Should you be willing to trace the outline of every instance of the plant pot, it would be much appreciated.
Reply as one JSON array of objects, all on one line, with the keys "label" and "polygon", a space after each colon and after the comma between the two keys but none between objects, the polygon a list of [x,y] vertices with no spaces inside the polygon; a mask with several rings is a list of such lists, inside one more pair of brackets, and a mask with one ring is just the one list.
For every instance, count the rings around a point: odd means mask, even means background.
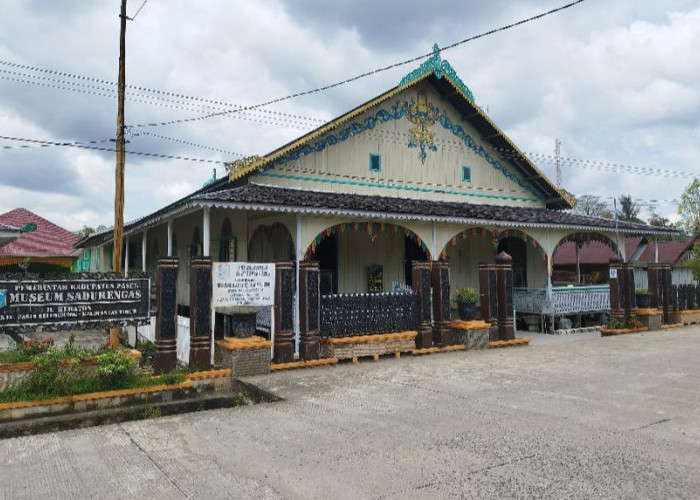
[{"label": "plant pot", "polygon": [[231,328],[233,337],[238,338],[248,338],[253,336],[256,331],[256,320],[257,312],[252,312],[250,313],[235,313],[232,315]]},{"label": "plant pot", "polygon": [[457,309],[460,320],[466,321],[473,320],[477,318],[477,307],[476,302],[457,302]]},{"label": "plant pot", "polygon": [[636,294],[636,304],[637,308],[641,308],[646,309],[651,307],[651,295],[649,294]]}]

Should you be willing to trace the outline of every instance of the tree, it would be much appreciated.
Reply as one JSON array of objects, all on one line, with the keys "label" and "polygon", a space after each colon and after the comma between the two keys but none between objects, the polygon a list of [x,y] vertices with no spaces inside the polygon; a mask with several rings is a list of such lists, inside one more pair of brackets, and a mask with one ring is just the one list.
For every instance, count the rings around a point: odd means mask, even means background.
[{"label": "tree", "polygon": [[700,246],[695,245],[691,251],[690,258],[686,262],[687,267],[691,270],[694,280],[700,282]]},{"label": "tree", "polygon": [[612,218],[612,214],[603,201],[601,201],[599,197],[591,195],[582,195],[575,199],[577,202],[574,211],[579,214],[598,217],[608,218]]},{"label": "tree", "polygon": [[688,235],[697,235],[700,231],[700,179],[696,178],[687,186],[682,194],[677,210],[677,212],[681,219],[681,223],[684,230]]},{"label": "tree", "polygon": [[619,199],[618,199],[620,207],[617,213],[618,219],[624,221],[638,223],[644,223],[638,216],[642,208],[632,200],[631,195],[621,195]]},{"label": "tree", "polygon": [[648,220],[648,224],[655,227],[668,228],[673,228],[673,223],[669,219],[658,214],[655,208],[650,209],[650,216]]},{"label": "tree", "polygon": [[86,225],[85,224],[81,230],[76,231],[76,234],[82,238],[83,238],[92,234],[95,233],[95,229],[92,227]]}]

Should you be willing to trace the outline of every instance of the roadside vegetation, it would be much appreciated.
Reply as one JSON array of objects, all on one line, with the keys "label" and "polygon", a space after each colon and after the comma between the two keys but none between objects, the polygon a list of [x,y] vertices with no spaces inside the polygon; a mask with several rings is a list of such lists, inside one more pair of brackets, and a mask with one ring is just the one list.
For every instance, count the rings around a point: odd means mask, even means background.
[{"label": "roadside vegetation", "polygon": [[0,353],[0,363],[10,363],[32,361],[36,367],[22,380],[0,391],[0,403],[33,400],[47,399],[64,396],[132,388],[142,388],[158,385],[179,383],[185,379],[185,372],[177,372],[154,376],[150,367],[139,367],[135,359],[125,350],[114,350],[109,348],[89,349],[76,346],[72,334],[67,344],[61,348],[54,346],[51,339],[39,341],[26,341],[12,350]]}]

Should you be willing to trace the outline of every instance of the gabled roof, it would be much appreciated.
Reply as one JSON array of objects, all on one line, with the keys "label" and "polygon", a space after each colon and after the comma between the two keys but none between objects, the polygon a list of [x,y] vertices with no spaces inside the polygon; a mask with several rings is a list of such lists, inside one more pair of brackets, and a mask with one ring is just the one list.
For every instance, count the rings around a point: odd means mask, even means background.
[{"label": "gabled roof", "polygon": [[[688,238],[680,240],[662,241],[658,241],[658,263],[669,263],[673,265],[677,264],[693,246],[698,243],[699,235],[694,238]],[[653,243],[649,243],[636,262],[649,263],[655,263],[655,248]]]},{"label": "gabled roof", "polygon": [[572,208],[576,202],[572,197],[552,184],[548,179],[483,111],[480,107],[475,104],[473,95],[446,60],[441,59],[439,49],[435,45],[433,55],[418,68],[402,79],[399,85],[289,143],[276,149],[264,156],[250,156],[227,165],[230,180],[239,179],[265,167],[289,153],[308,145],[312,141],[334,130],[379,104],[396,96],[405,90],[422,82],[428,82],[461,114],[462,118],[476,128],[483,138],[498,151],[504,151],[503,155],[523,179],[534,186],[546,203],[547,208],[560,209]]},{"label": "gabled roof", "polygon": [[76,250],[72,247],[80,238],[75,234],[51,222],[24,208],[19,208],[0,215],[0,224],[23,228],[28,224],[36,224],[36,231],[22,233],[18,239],[0,248],[0,256],[72,256]]},{"label": "gabled roof", "polygon": [[[676,265],[694,245],[698,243],[700,236],[678,240],[664,241],[658,241],[658,262]],[[655,243],[643,237],[625,237],[624,242],[628,261],[642,264],[655,263]],[[608,264],[610,259],[615,256],[614,251],[604,243],[596,241],[592,241],[583,244],[579,252],[579,263],[584,264]],[[574,265],[576,261],[575,254],[575,242],[568,242],[559,246],[553,258],[554,265]],[[637,250],[639,254],[635,259],[634,254]]]}]

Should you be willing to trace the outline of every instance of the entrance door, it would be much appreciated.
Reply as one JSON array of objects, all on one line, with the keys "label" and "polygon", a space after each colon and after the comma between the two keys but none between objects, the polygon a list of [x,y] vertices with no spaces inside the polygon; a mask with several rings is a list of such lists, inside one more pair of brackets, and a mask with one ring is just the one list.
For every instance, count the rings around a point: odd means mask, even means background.
[{"label": "entrance door", "polygon": [[414,240],[408,236],[404,236],[404,260],[405,282],[408,286],[412,286],[412,261],[423,261],[427,260],[426,254]]},{"label": "entrance door", "polygon": [[316,248],[314,259],[319,260],[320,278],[320,291],[321,295],[338,294],[337,272],[338,274],[338,239],[337,234],[331,234],[322,240],[322,241]]},{"label": "entrance door", "polygon": [[498,246],[497,253],[505,252],[512,257],[513,275],[513,287],[527,287],[527,269],[526,246],[524,241],[518,238],[512,237],[502,239]]}]

